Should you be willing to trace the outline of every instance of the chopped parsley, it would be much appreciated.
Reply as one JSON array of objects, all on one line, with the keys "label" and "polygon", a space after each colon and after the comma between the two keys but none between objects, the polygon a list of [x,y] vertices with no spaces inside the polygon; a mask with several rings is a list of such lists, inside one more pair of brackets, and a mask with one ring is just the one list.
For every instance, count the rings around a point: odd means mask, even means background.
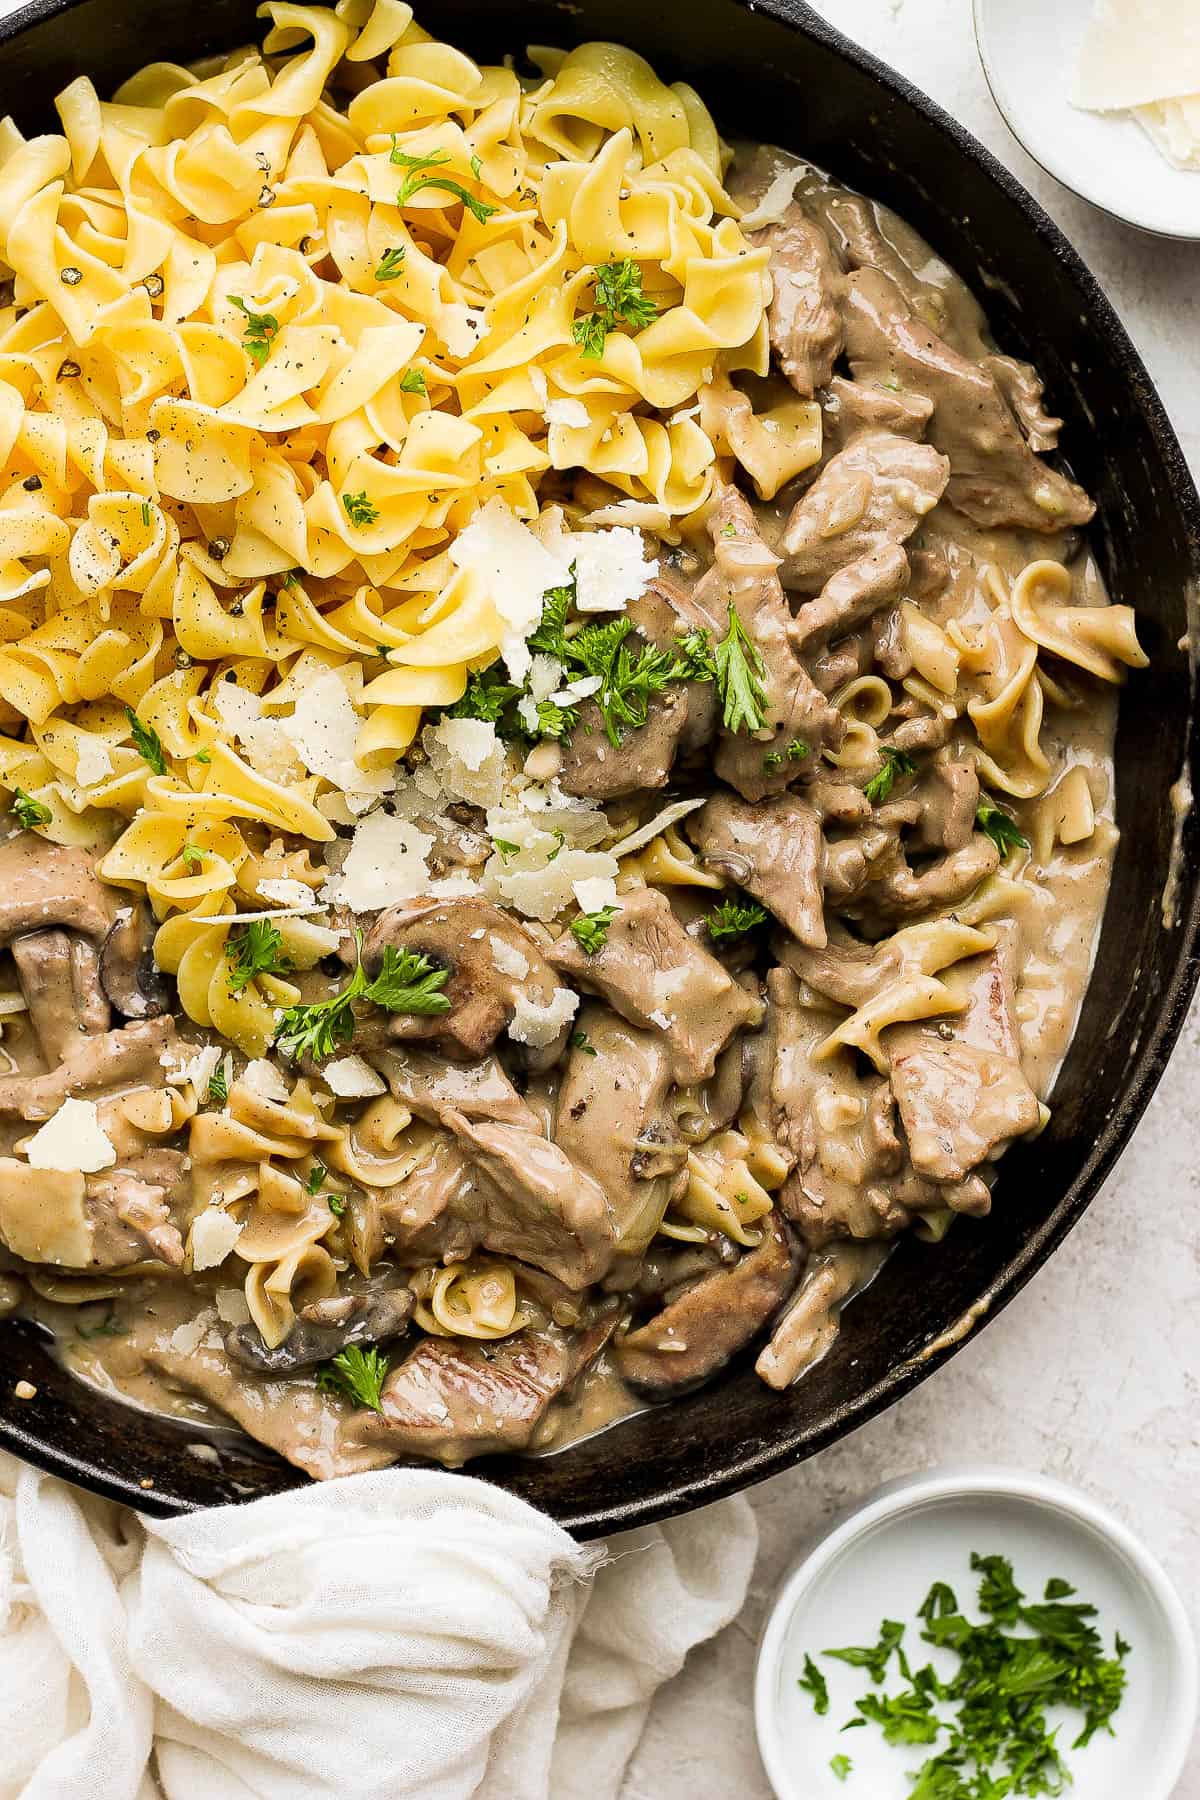
[{"label": "chopped parsley", "polygon": [[211,761],[211,750],[204,748],[195,753],[195,760],[199,763],[208,765]]},{"label": "chopped parsley", "polygon": [[352,1038],[354,1030],[353,1002],[361,997],[389,1011],[432,1017],[449,1011],[452,1002],[442,993],[449,971],[422,954],[385,946],[378,975],[370,981],[361,963],[361,934],[358,939],[360,958],[346,987],[326,1000],[287,1008],[279,1019],[274,1040],[283,1055],[294,1060],[306,1055],[321,1061]]},{"label": "chopped parsley", "polygon": [[231,303],[245,315],[246,322],[243,335],[243,346],[257,367],[261,368],[267,359],[273,342],[280,329],[278,318],[268,313],[257,313],[247,306],[242,297],[230,295]]},{"label": "chopped parsley", "polygon": [[180,856],[187,870],[191,873],[196,873],[202,870],[204,857],[206,853],[191,843],[186,843],[181,847]]},{"label": "chopped parsley", "polygon": [[14,789],[12,810],[23,830],[31,830],[36,827],[50,823],[52,818],[51,808],[31,796],[18,786]]},{"label": "chopped parsley", "polygon": [[344,509],[351,523],[357,527],[369,526],[379,518],[378,510],[368,498],[366,492],[362,490],[354,494],[342,493],[341,498]]},{"label": "chopped parsley", "polygon": [[620,908],[610,905],[592,913],[582,913],[570,922],[569,929],[584,952],[589,956],[597,954],[606,944],[610,927]]},{"label": "chopped parsley", "polygon": [[[1046,1715],[1049,1707],[1071,1707],[1084,1716],[1071,1748],[1083,1748],[1099,1730],[1111,1732],[1127,1681],[1124,1663],[1131,1647],[1117,1634],[1112,1656],[1106,1655],[1095,1625],[1096,1608],[1075,1598],[1071,1584],[1056,1578],[1046,1582],[1042,1601],[1030,1603],[1015,1582],[1011,1563],[1001,1555],[971,1555],[971,1568],[979,1577],[978,1604],[984,1620],[975,1624],[961,1612],[953,1588],[936,1582],[919,1608],[922,1641],[959,1658],[957,1672],[943,1678],[930,1663],[913,1671],[904,1649],[905,1625],[884,1619],[876,1644],[827,1650],[822,1654],[864,1671],[872,1685],[842,1730],[875,1724],[890,1745],[925,1745],[932,1751],[920,1769],[909,1772],[909,1800],[982,1800],[1064,1794],[1072,1779]],[[812,1695],[817,1713],[829,1709],[825,1679],[808,1655],[798,1685]],[[903,1685],[894,1693],[882,1692],[893,1656]],[[851,1771],[850,1758],[836,1755],[829,1765],[841,1780]]]},{"label": "chopped parsley", "polygon": [[642,331],[658,317],[658,305],[643,292],[643,270],[634,259],[628,257],[596,266],[593,271],[595,310],[580,316],[573,322],[572,333],[583,357],[588,360],[597,360],[603,355],[607,334],[621,323],[634,331]]},{"label": "chopped parsley", "polygon": [[166,759],[159,735],[153,728],[142,722],[133,708],[127,704],[124,709],[135,749],[156,775],[163,776],[166,772]]},{"label": "chopped parsley", "polygon": [[844,1782],[852,1771],[852,1761],[845,1753],[837,1753],[830,1760],[829,1766],[837,1779]]},{"label": "chopped parsley", "polygon": [[866,799],[874,805],[880,804],[888,798],[898,776],[906,776],[915,773],[916,765],[912,758],[904,752],[888,746],[880,746],[880,752],[883,762],[881,769],[865,784],[863,791]]},{"label": "chopped parsley", "polygon": [[356,1405],[382,1414],[381,1393],[390,1365],[388,1358],[376,1348],[364,1349],[354,1344],[337,1354],[319,1369],[316,1380],[320,1390],[349,1400]]},{"label": "chopped parsley", "polygon": [[492,840],[495,848],[502,858],[506,862],[512,857],[520,853],[521,846],[514,842],[497,838]]},{"label": "chopped parsley", "polygon": [[595,1057],[597,1052],[586,1033],[578,1029],[570,1035],[570,1045],[585,1055]]},{"label": "chopped parsley", "polygon": [[284,973],[291,968],[290,959],[284,954],[281,935],[276,927],[267,920],[252,920],[230,935],[225,944],[225,955],[231,964],[226,976],[228,992],[235,995],[244,991],[259,975]]},{"label": "chopped parsley", "polygon": [[142,522],[145,527],[149,527],[151,520],[151,515],[149,503],[143,502],[140,508]]},{"label": "chopped parsley", "polygon": [[794,738],[788,746],[785,753],[787,760],[794,762],[803,761],[810,753],[810,745],[801,738]]},{"label": "chopped parsley", "polygon": [[402,272],[402,267],[406,254],[406,249],[402,246],[385,248],[379,263],[374,270],[374,278],[376,282],[385,283],[397,279]]},{"label": "chopped parsley", "polygon": [[980,829],[995,845],[1002,857],[1007,857],[1016,847],[1029,847],[1029,841],[1010,814],[985,799],[981,799],[976,811],[976,821]]},{"label": "chopped parsley", "polygon": [[449,153],[444,150],[436,150],[425,156],[412,156],[398,150],[394,133],[389,161],[408,171],[397,195],[396,204],[403,208],[419,190],[432,187],[447,192],[460,201],[478,222],[485,223],[499,209],[473,196],[456,179],[431,172],[450,161]]},{"label": "chopped parsley", "polygon": [[314,1161],[313,1165],[305,1184],[306,1192],[310,1195],[316,1195],[321,1189],[327,1178],[328,1171],[325,1165],[319,1161]]},{"label": "chopped parsley", "polygon": [[747,635],[735,607],[730,605],[727,635],[714,647],[716,682],[723,706],[723,723],[730,732],[745,731],[752,734],[763,728],[765,720],[765,693],[760,679],[766,671],[759,649]]},{"label": "chopped parsley", "polygon": [[628,640],[635,629],[628,616],[619,616],[605,622],[590,624],[565,641],[566,657],[574,673],[600,677],[600,687],[593,697],[599,707],[610,743],[619,747],[628,729],[637,729],[647,722],[650,698],[670,683],[685,678],[680,661],[673,651],[658,649],[643,641],[637,649]]},{"label": "chopped parsley", "polygon": [[424,374],[421,370],[409,368],[399,377],[399,387],[402,392],[419,394],[423,396],[427,394],[427,388]]},{"label": "chopped parsley", "polygon": [[741,936],[767,921],[768,913],[757,901],[728,898],[717,904],[707,916],[706,923],[709,936],[715,940]]},{"label": "chopped parsley", "polygon": [[209,1101],[219,1105],[224,1105],[228,1099],[228,1086],[226,1070],[223,1061],[214,1068],[207,1084],[206,1096]]},{"label": "chopped parsley", "polygon": [[677,659],[681,666],[680,679],[699,681],[715,681],[717,671],[710,637],[704,630],[695,629],[676,640],[674,648]]},{"label": "chopped parsley", "polygon": [[764,772],[773,772],[783,765],[784,757],[781,752],[766,752],[762,758]]},{"label": "chopped parsley", "polygon": [[344,1216],[346,1208],[346,1196],[332,1192],[328,1192],[325,1197],[329,1210],[336,1219]]}]

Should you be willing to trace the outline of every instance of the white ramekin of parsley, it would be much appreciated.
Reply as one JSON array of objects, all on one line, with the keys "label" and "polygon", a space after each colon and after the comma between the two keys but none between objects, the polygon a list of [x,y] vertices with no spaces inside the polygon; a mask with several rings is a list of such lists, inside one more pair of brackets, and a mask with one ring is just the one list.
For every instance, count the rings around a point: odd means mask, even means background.
[{"label": "white ramekin of parsley", "polygon": [[888,1484],[807,1552],[785,1581],[766,1619],[757,1663],[755,1705],[760,1754],[778,1800],[1004,1800],[1069,1793],[1076,1800],[1173,1800],[1197,1720],[1197,1654],[1186,1612],[1165,1571],[1127,1527],[1087,1497],[1046,1476],[991,1469],[976,1472],[937,1471]]}]

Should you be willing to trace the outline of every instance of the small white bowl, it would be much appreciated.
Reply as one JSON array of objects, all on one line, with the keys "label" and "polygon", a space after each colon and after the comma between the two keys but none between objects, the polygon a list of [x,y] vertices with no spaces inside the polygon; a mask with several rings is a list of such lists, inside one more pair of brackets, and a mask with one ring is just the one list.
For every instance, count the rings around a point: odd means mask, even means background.
[{"label": "small white bowl", "polygon": [[1124,221],[1154,234],[1186,240],[1200,239],[1200,172],[1176,169],[1163,157],[1134,119],[1127,114],[1086,112],[1070,103],[1080,50],[1094,0],[974,0],[975,31],[981,60],[993,98],[1015,137],[1043,168],[1077,195]]},{"label": "small white bowl", "polygon": [[[762,1761],[778,1800],[904,1800],[911,1788],[906,1773],[920,1766],[933,1749],[888,1746],[876,1726],[840,1733],[869,1684],[864,1671],[818,1655],[828,1647],[874,1643],[883,1617],[907,1622],[905,1649],[939,1665],[939,1655],[920,1642],[917,1609],[935,1580],[950,1584],[968,1616],[976,1616],[977,1575],[970,1573],[970,1552],[1009,1556],[1018,1586],[1038,1600],[1049,1577],[1062,1577],[1098,1608],[1097,1627],[1110,1650],[1117,1631],[1132,1647],[1126,1665],[1129,1680],[1112,1737],[1101,1731],[1084,1750],[1064,1750],[1078,1800],[1171,1800],[1191,1742],[1197,1712],[1197,1659],[1194,1639],[1180,1598],[1158,1562],[1120,1522],[1089,1498],[1046,1476],[986,1468],[972,1471],[941,1470],[890,1483],[825,1536],[788,1575],[769,1614],[759,1648],[755,1687],[756,1728]],[[797,1687],[807,1651],[827,1678],[831,1704],[826,1715],[816,1715],[810,1694]],[[840,1752],[852,1757],[853,1770],[846,1782],[835,1777],[829,1760]],[[1078,1727],[1080,1714],[1065,1711],[1064,1722]]]}]

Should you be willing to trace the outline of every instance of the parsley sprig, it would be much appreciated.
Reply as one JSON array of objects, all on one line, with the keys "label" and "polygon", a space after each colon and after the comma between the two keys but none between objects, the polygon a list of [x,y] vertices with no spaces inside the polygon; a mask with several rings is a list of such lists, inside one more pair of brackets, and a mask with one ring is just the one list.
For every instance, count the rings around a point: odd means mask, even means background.
[{"label": "parsley sprig", "polygon": [[127,704],[124,710],[135,749],[156,775],[163,776],[166,772],[166,760],[162,744],[157,732],[141,720],[133,708]]},{"label": "parsley sprig", "polygon": [[609,905],[592,913],[582,913],[571,921],[569,929],[577,942],[587,955],[596,955],[607,943],[609,929],[619,910],[616,906]]},{"label": "parsley sprig", "polygon": [[986,799],[981,799],[976,812],[976,821],[980,829],[995,845],[1002,857],[1006,857],[1016,848],[1029,846],[1029,841],[1010,814]]},{"label": "parsley sprig", "polygon": [[385,248],[380,261],[374,271],[375,282],[384,283],[398,279],[402,272],[402,267],[406,254],[405,246]]},{"label": "parsley sprig", "polygon": [[499,209],[470,194],[464,186],[453,178],[429,172],[449,162],[449,153],[444,150],[436,150],[425,156],[413,156],[399,150],[393,133],[390,162],[408,171],[398,192],[396,204],[403,208],[419,190],[431,187],[445,191],[461,202],[478,222],[485,223]]},{"label": "parsley sprig", "polygon": [[880,804],[888,798],[898,776],[915,774],[916,766],[912,758],[905,753],[890,746],[880,746],[880,754],[883,759],[882,767],[865,785],[863,790],[865,798],[874,805]]},{"label": "parsley sprig", "polygon": [[364,527],[375,523],[379,516],[378,510],[368,497],[364,489],[354,494],[346,493],[341,494],[342,504],[350,523],[357,527]]},{"label": "parsley sprig", "polygon": [[13,792],[12,810],[22,830],[30,830],[38,826],[51,823],[52,813],[50,808],[27,793],[17,786]]},{"label": "parsley sprig", "polygon": [[320,1390],[348,1400],[359,1407],[368,1408],[382,1415],[381,1393],[390,1367],[390,1361],[380,1350],[353,1345],[338,1353],[318,1370],[316,1380]]},{"label": "parsley sprig", "polygon": [[608,334],[620,324],[628,325],[633,332],[645,329],[658,315],[658,305],[643,292],[643,270],[633,258],[612,261],[594,268],[595,310],[581,315],[573,322],[572,333],[584,359],[599,360],[603,354]]},{"label": "parsley sprig", "polygon": [[353,1002],[361,997],[391,1012],[433,1016],[449,1011],[451,1002],[441,991],[448,978],[448,970],[421,954],[385,946],[378,975],[369,981],[361,959],[361,933],[358,938],[360,958],[347,985],[327,1000],[285,1008],[277,1025],[274,1041],[283,1055],[294,1061],[304,1055],[323,1061],[353,1037],[354,1028]]},{"label": "parsley sprig", "polygon": [[208,1080],[206,1092],[207,1099],[215,1104],[224,1106],[228,1099],[228,1081],[225,1067],[223,1061],[215,1066]]},{"label": "parsley sprig", "polygon": [[228,991],[236,995],[245,990],[258,975],[286,973],[292,965],[283,950],[281,934],[269,920],[252,920],[229,936],[225,944],[225,955],[230,963],[226,978]]},{"label": "parsley sprig", "polygon": [[[1129,1646],[1118,1634],[1112,1656],[1107,1656],[1095,1625],[1096,1607],[1076,1599],[1074,1587],[1059,1578],[1047,1581],[1041,1602],[1028,1602],[1014,1579],[1011,1563],[1003,1556],[973,1554],[970,1567],[979,1576],[978,1603],[985,1620],[974,1624],[961,1612],[955,1592],[944,1582],[935,1583],[919,1609],[923,1641],[959,1657],[958,1672],[945,1679],[929,1664],[913,1671],[904,1648],[905,1626],[884,1619],[876,1644],[827,1650],[823,1654],[865,1671],[875,1689],[882,1689],[893,1655],[904,1686],[896,1693],[871,1691],[862,1696],[843,1730],[875,1724],[891,1745],[927,1745],[933,1752],[910,1777],[909,1800],[982,1800],[1062,1794],[1072,1779],[1046,1715],[1049,1707],[1064,1706],[1082,1713],[1084,1720],[1071,1748],[1082,1748],[1101,1730],[1110,1732],[1123,1697]],[[811,1695],[816,1713],[827,1713],[829,1702],[825,1678],[808,1655],[797,1685]]]},{"label": "parsley sprig", "polygon": [[767,921],[767,911],[758,903],[752,900],[740,901],[735,898],[727,898],[718,903],[707,916],[706,923],[709,936],[715,940],[739,937]]},{"label": "parsley sprig", "polygon": [[243,333],[243,346],[257,367],[261,368],[267,359],[274,339],[280,328],[278,319],[272,314],[254,312],[240,296],[230,295],[230,302],[245,315],[246,322]]},{"label": "parsley sprig", "polygon": [[714,647],[716,683],[723,705],[723,723],[730,732],[745,731],[752,734],[763,727],[765,720],[765,693],[761,679],[766,670],[760,651],[747,634],[735,607],[730,605],[727,635]]}]

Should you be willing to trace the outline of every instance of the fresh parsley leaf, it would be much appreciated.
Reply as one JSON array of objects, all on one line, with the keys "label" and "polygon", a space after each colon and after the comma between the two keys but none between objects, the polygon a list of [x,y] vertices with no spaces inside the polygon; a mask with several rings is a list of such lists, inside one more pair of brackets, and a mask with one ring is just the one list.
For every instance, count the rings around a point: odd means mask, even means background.
[{"label": "fresh parsley leaf", "polygon": [[915,773],[916,766],[912,758],[905,753],[890,746],[880,746],[880,754],[883,759],[882,767],[865,785],[863,790],[865,798],[874,805],[880,804],[888,798],[898,776],[905,776]]},{"label": "fresh parsley leaf", "polygon": [[374,271],[375,282],[386,283],[396,279],[402,274],[402,267],[406,254],[406,247],[387,247]]},{"label": "fresh parsley leaf", "polygon": [[795,762],[804,760],[810,753],[810,745],[802,739],[796,738],[790,742],[785,753],[788,760]]},{"label": "fresh parsley leaf", "polygon": [[368,498],[363,490],[354,494],[342,493],[341,498],[344,509],[351,523],[357,527],[368,526],[374,523],[379,518],[378,510]]},{"label": "fresh parsley leaf", "polygon": [[805,1654],[803,1675],[797,1679],[797,1686],[811,1695],[814,1712],[819,1715],[828,1714],[830,1703],[827,1684],[824,1676],[812,1659],[811,1655]]},{"label": "fresh parsley leaf", "polygon": [[558,741],[568,740],[578,724],[578,714],[575,708],[561,706],[547,698],[536,702],[538,735]]},{"label": "fresh parsley leaf", "polygon": [[316,1195],[321,1189],[328,1176],[328,1171],[325,1165],[319,1161],[314,1161],[313,1165],[305,1184],[306,1192],[311,1195]]},{"label": "fresh parsley leaf", "polygon": [[452,1003],[441,991],[450,973],[424,955],[388,946],[384,949],[378,975],[369,981],[361,960],[361,933],[358,939],[360,958],[346,986],[327,1000],[285,1008],[276,1027],[274,1041],[283,1055],[294,1061],[305,1055],[319,1061],[328,1058],[339,1046],[350,1041],[354,1032],[353,1002],[360,997],[390,1011],[429,1016],[444,1014]]},{"label": "fresh parsley leaf", "polygon": [[217,1064],[209,1078],[206,1091],[208,1100],[219,1105],[224,1105],[228,1098],[228,1086],[225,1068],[223,1062]]},{"label": "fresh parsley leaf", "polygon": [[578,1029],[573,1031],[569,1040],[572,1047],[589,1056],[595,1057],[597,1052],[586,1033]]},{"label": "fresh parsley leaf", "polygon": [[452,178],[428,172],[446,164],[450,160],[448,151],[438,150],[424,156],[412,156],[398,150],[394,134],[389,159],[392,163],[409,171],[397,195],[396,205],[403,207],[421,189],[432,187],[448,192],[455,198],[481,223],[485,223],[499,209],[473,196],[457,181]]},{"label": "fresh parsley leaf", "polygon": [[501,735],[518,735],[501,729],[501,721],[511,702],[519,698],[522,690],[506,681],[501,665],[496,663],[481,671],[475,671],[469,675],[466,690],[462,698],[447,709],[447,716],[454,718],[470,718],[496,723]]},{"label": "fresh parsley leaf", "polygon": [[211,763],[211,751],[205,747],[195,753],[195,759],[198,763],[205,764]]},{"label": "fresh parsley leaf", "polygon": [[976,812],[976,821],[980,829],[995,845],[1002,857],[1006,857],[1017,847],[1028,847],[1029,841],[1010,814],[987,800],[981,799]]},{"label": "fresh parsley leaf", "polygon": [[726,729],[732,732],[745,731],[752,734],[763,728],[765,720],[765,693],[761,679],[766,670],[758,648],[747,635],[735,607],[730,604],[727,634],[715,647],[716,684],[723,703],[723,721]]},{"label": "fresh parsley leaf", "polygon": [[544,595],[542,612],[537,626],[527,639],[528,648],[533,652],[551,656],[562,662],[567,661],[567,644],[565,629],[568,613],[576,598],[575,564],[571,564],[571,580],[566,584],[547,590]]},{"label": "fresh parsley leaf", "polygon": [[190,843],[185,843],[181,848],[180,857],[189,873],[197,873],[202,871],[205,852]]},{"label": "fresh parsley leaf", "polygon": [[981,1556],[972,1552],[970,1564],[972,1571],[981,1574],[977,1600],[981,1609],[994,1617],[998,1623],[1011,1624],[1016,1623],[1024,1596],[1015,1584],[1011,1562],[999,1555]]},{"label": "fresh parsley leaf", "polygon": [[886,1669],[893,1652],[901,1645],[906,1627],[901,1623],[893,1620],[883,1619],[878,1641],[874,1647],[853,1646],[826,1650],[822,1654],[835,1658],[852,1666],[865,1668],[872,1682],[878,1685],[886,1679]]},{"label": "fresh parsley leaf", "polygon": [[633,258],[625,258],[597,266],[593,270],[595,310],[576,319],[573,325],[573,335],[585,359],[596,360],[602,355],[608,332],[623,324],[635,331],[644,330],[658,315],[658,305],[643,292],[643,270]]},{"label": "fresh parsley leaf", "polygon": [[285,973],[291,966],[290,960],[283,952],[282,939],[278,929],[268,920],[252,920],[229,936],[225,944],[225,955],[230,964],[226,977],[228,991],[232,994],[242,993],[259,975]]},{"label": "fresh parsley leaf", "polygon": [[671,651],[658,650],[643,641],[637,649],[627,641],[633,631],[633,622],[626,616],[619,616],[605,622],[589,624],[565,642],[568,661],[583,674],[598,676],[602,684],[594,697],[602,715],[609,740],[617,748],[628,730],[639,728],[647,722],[650,698],[679,677],[677,659]]},{"label": "fresh parsley leaf", "polygon": [[940,1728],[940,1721],[932,1711],[928,1698],[913,1688],[895,1696],[869,1693],[857,1702],[857,1710],[863,1718],[878,1725],[889,1744],[931,1744],[936,1741]]},{"label": "fresh parsley leaf", "polygon": [[335,1356],[317,1371],[317,1385],[320,1390],[348,1399],[359,1407],[368,1408],[382,1415],[381,1393],[390,1366],[388,1358],[375,1347],[366,1349],[353,1345]]},{"label": "fresh parsley leaf", "polygon": [[399,387],[402,392],[426,395],[427,389],[424,373],[418,369],[409,368],[401,375],[399,381]]},{"label": "fresh parsley leaf", "polygon": [[242,297],[230,295],[231,303],[245,315],[246,321],[243,334],[243,346],[256,365],[261,368],[267,359],[272,343],[280,328],[278,318],[268,313],[257,313],[248,306]]},{"label": "fresh parsley leaf", "polygon": [[27,793],[17,786],[13,791],[12,810],[23,830],[30,830],[38,826],[51,823],[52,813],[50,808]]},{"label": "fresh parsley leaf", "polygon": [[843,1753],[838,1753],[831,1758],[829,1765],[837,1779],[844,1782],[852,1771],[853,1764],[851,1759]]},{"label": "fresh parsley leaf", "polygon": [[492,840],[495,848],[502,858],[506,862],[512,857],[520,853],[521,846],[514,842],[497,838]]},{"label": "fresh parsley leaf", "polygon": [[711,639],[708,633],[699,629],[694,629],[676,640],[674,648],[680,671],[678,679],[693,681],[715,681],[717,672]]},{"label": "fresh parsley leaf", "polygon": [[598,313],[590,312],[575,318],[572,327],[572,334],[583,358],[587,360],[599,360],[602,356],[610,327]]},{"label": "fresh parsley leaf", "polygon": [[482,164],[479,155],[472,155],[469,160],[469,166],[473,175],[477,180],[481,179],[482,173]]},{"label": "fresh parsley leaf", "polygon": [[772,773],[783,765],[784,759],[783,752],[765,752],[762,760],[764,772]]},{"label": "fresh parsley leaf", "polygon": [[578,943],[587,955],[595,955],[605,946],[610,926],[620,909],[615,906],[609,905],[593,913],[582,913],[571,921],[569,928]]},{"label": "fresh parsley leaf", "polygon": [[142,522],[145,527],[150,527],[151,519],[150,507],[148,503],[143,502],[140,509]]},{"label": "fresh parsley leaf", "polygon": [[715,940],[741,936],[767,921],[768,914],[760,904],[752,900],[739,901],[735,898],[727,898],[718,903],[707,916],[706,925],[710,937]]},{"label": "fresh parsley leaf", "polygon": [[124,708],[134,746],[142,758],[150,767],[154,774],[161,776],[166,774],[166,760],[161,741],[156,731],[142,722],[133,708],[127,704]]},{"label": "fresh parsley leaf", "polygon": [[339,1219],[344,1216],[346,1208],[346,1196],[331,1192],[324,1195],[330,1212]]}]

